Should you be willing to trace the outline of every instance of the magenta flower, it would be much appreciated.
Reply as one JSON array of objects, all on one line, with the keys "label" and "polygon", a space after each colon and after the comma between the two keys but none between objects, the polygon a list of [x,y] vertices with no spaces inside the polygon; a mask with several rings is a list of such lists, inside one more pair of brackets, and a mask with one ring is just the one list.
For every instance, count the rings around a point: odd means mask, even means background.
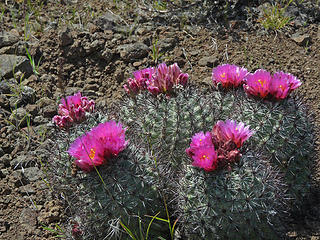
[{"label": "magenta flower", "polygon": [[126,129],[122,127],[121,123],[117,123],[114,121],[111,121],[100,124],[96,127],[86,134],[76,139],[71,145],[68,151],[70,155],[76,158],[75,164],[84,171],[88,172],[92,170],[96,166],[102,165],[104,163],[110,158],[118,155],[122,151],[123,151],[128,143],[125,139],[125,133]]},{"label": "magenta flower", "polygon": [[270,85],[270,91],[271,95],[277,99],[283,99],[287,97],[291,91],[295,89],[301,85],[301,82],[294,76],[290,74],[279,71],[281,72],[274,73],[272,81]]},{"label": "magenta flower", "polygon": [[227,120],[224,122],[219,120],[213,128],[212,133],[214,137],[215,141],[222,143],[221,146],[224,145],[230,141],[231,141],[236,144],[236,147],[239,148],[243,145],[244,141],[245,141],[251,137],[254,132],[248,128],[251,126],[246,126],[241,122],[237,124],[237,122],[232,120]]},{"label": "magenta flower", "polygon": [[129,142],[125,140],[125,133],[126,129],[120,124],[122,123],[117,123],[114,121],[111,121],[103,123],[100,124],[96,127],[91,130],[91,134],[95,136],[95,138],[99,140],[101,144],[105,146],[105,156],[116,156],[122,151],[123,151],[128,143]]},{"label": "magenta flower", "polygon": [[140,70],[133,72],[134,78],[130,78],[127,80],[127,84],[126,84],[123,86],[126,92],[129,94],[133,95],[133,96],[138,94],[141,90],[143,90],[147,89],[147,82],[151,80],[152,76],[153,75],[155,71],[154,68],[150,67],[152,68],[148,68]]},{"label": "magenta flower", "polygon": [[92,100],[88,100],[88,98],[86,97],[82,97],[80,92],[79,92],[72,96],[67,96],[66,98],[62,98],[59,105],[58,114],[60,114],[53,117],[53,122],[61,128],[66,128],[70,127],[72,123],[76,123],[80,122],[84,120],[86,112],[90,113],[94,111],[95,102]]},{"label": "magenta flower", "polygon": [[254,71],[256,72],[252,74],[248,74],[245,79],[244,89],[248,94],[261,97],[262,98],[266,98],[270,92],[270,83],[272,80],[270,73],[262,69],[261,69]]},{"label": "magenta flower", "polygon": [[191,158],[195,153],[195,152],[198,148],[205,147],[213,147],[212,138],[212,137],[210,132],[206,132],[205,134],[202,132],[198,132],[200,133],[196,133],[192,138],[190,146],[187,150],[186,148],[186,152]]},{"label": "magenta flower", "polygon": [[176,63],[173,64],[168,67],[165,63],[163,63],[158,65],[155,72],[152,77],[147,83],[147,88],[153,95],[157,95],[161,93],[170,94],[172,91],[174,86],[180,84],[178,85],[186,86],[189,76],[188,74],[182,73],[180,69]]},{"label": "magenta flower", "polygon": [[89,133],[87,134],[82,136],[76,139],[71,145],[68,151],[68,153],[72,156],[76,158],[75,163],[78,167],[87,172],[91,171],[94,167],[94,166],[98,166],[104,163],[105,161],[105,157],[104,153],[105,151],[104,147],[98,139],[97,139]]},{"label": "magenta flower", "polygon": [[248,72],[245,68],[234,65],[225,64],[217,67],[212,71],[212,78],[214,85],[216,85],[220,82],[222,86],[227,88],[230,87],[237,87],[243,83],[244,79]]},{"label": "magenta flower", "polygon": [[214,146],[208,147],[210,146],[206,147],[200,147],[197,149],[192,157],[194,161],[193,161],[192,165],[196,167],[202,168],[206,171],[212,171],[216,169],[218,165],[217,159],[217,155],[215,151]]}]

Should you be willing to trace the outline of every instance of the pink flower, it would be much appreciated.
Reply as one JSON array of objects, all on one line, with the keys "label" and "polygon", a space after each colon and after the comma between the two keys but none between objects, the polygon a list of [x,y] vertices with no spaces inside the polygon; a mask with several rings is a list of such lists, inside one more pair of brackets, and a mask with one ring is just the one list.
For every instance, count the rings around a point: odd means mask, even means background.
[{"label": "pink flower", "polygon": [[128,143],[125,139],[125,133],[126,129],[123,128],[121,124],[114,121],[110,121],[100,124],[94,128],[86,134],[76,139],[71,145],[68,151],[70,155],[76,158],[75,164],[83,170],[87,172],[91,171],[94,167],[102,164],[112,157],[116,156],[122,151],[123,151]]},{"label": "pink flower", "polygon": [[125,133],[126,129],[122,127],[121,123],[117,123],[114,121],[111,121],[103,123],[100,124],[96,127],[91,130],[91,134],[95,136],[104,146],[105,150],[105,155],[107,156],[111,155],[113,156],[117,156],[121,151],[125,149],[125,148],[128,143],[129,142],[125,140]]},{"label": "pink flower", "polygon": [[274,73],[272,81],[270,85],[270,91],[271,95],[277,99],[283,99],[287,97],[291,91],[295,89],[301,85],[301,82],[294,76],[290,74],[279,71],[281,72]]},{"label": "pink flower", "polygon": [[187,154],[191,157],[195,154],[195,152],[198,148],[205,147],[213,147],[212,139],[211,134],[210,132],[206,132],[205,134],[202,132],[198,132],[200,133],[196,133],[192,138],[190,146],[188,149],[186,149]]},{"label": "pink flower", "polygon": [[206,171],[212,171],[216,169],[218,164],[217,159],[217,155],[215,151],[214,146],[208,147],[210,146],[206,147],[200,147],[197,149],[192,157],[194,161],[193,162],[192,164],[193,166],[202,168]]},{"label": "pink flower", "polygon": [[55,115],[52,120],[59,128],[66,128],[70,127],[72,122],[73,122],[72,118],[69,116],[68,115],[64,116]]},{"label": "pink flower", "polygon": [[153,75],[155,71],[154,68],[150,67],[152,68],[148,68],[140,70],[133,72],[134,78],[130,78],[127,80],[127,84],[126,84],[123,86],[126,92],[129,94],[133,95],[133,96],[138,94],[141,90],[143,90],[147,89],[147,82],[151,80],[152,76]]},{"label": "pink flower", "polygon": [[214,137],[214,141],[218,141],[216,142],[221,143],[220,146],[224,145],[230,141],[231,141],[236,144],[236,147],[239,148],[243,145],[244,141],[245,141],[251,137],[254,132],[248,128],[251,126],[246,126],[241,121],[238,125],[236,121],[231,120],[227,120],[224,122],[219,120],[213,128],[212,133]]},{"label": "pink flower", "polygon": [[189,77],[188,74],[182,73],[180,69],[176,63],[173,64],[168,67],[165,63],[163,63],[158,65],[155,72],[152,77],[147,83],[147,88],[153,95],[157,95],[161,93],[170,94],[172,91],[174,86],[179,84],[183,86],[186,86]]},{"label": "pink flower", "polygon": [[75,163],[78,167],[87,172],[91,171],[94,167],[94,166],[98,166],[104,163],[105,161],[104,147],[98,139],[97,139],[89,133],[87,134],[82,136],[76,139],[71,145],[68,151],[68,153],[72,156],[76,158]]},{"label": "pink flower", "polygon": [[243,84],[244,89],[248,94],[261,97],[262,98],[266,98],[270,92],[270,83],[272,80],[270,73],[262,69],[261,69],[254,71],[256,72],[252,74],[248,74],[245,79],[246,81],[244,85]]},{"label": "pink flower", "polygon": [[212,78],[214,85],[216,85],[220,82],[221,83],[223,87],[237,87],[243,83],[244,79],[248,72],[245,68],[234,65],[225,64],[217,67],[212,71]]},{"label": "pink flower", "polygon": [[86,112],[90,112],[90,113],[94,111],[95,102],[92,100],[88,101],[87,97],[82,97],[80,92],[79,92],[72,96],[67,96],[66,98],[62,98],[59,105],[58,114],[60,114],[53,117],[53,122],[61,128],[66,128],[70,127],[72,123],[80,122],[84,120]]}]

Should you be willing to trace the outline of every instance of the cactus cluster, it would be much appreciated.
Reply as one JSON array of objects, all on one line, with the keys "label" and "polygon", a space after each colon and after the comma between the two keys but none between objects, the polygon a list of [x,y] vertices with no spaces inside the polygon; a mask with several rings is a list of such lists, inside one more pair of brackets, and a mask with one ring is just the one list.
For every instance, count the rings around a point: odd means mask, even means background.
[{"label": "cactus cluster", "polygon": [[[259,72],[250,75],[255,80],[246,82],[252,91],[248,94],[248,88],[234,88],[245,82],[246,70],[232,65],[226,67],[230,74],[225,74],[225,66],[213,73],[215,87],[199,88],[186,83],[188,75],[182,73],[176,65],[160,65],[156,70],[149,69],[136,72],[135,79],[129,79],[126,89],[130,95],[111,107],[109,112],[91,114],[85,121],[55,134],[59,156],[54,155],[50,162],[51,173],[67,201],[74,221],[74,237],[80,236],[84,239],[130,239],[121,223],[139,235],[140,228],[144,233],[149,225],[150,216],[158,216],[148,231],[148,239],[166,238],[187,239],[232,239],[275,239],[282,238],[286,231],[284,222],[290,217],[290,211],[302,209],[303,200],[308,197],[314,149],[313,128],[307,111],[300,98],[294,95],[287,97],[299,81],[281,73],[286,79],[276,77],[264,80]],[[101,148],[101,158],[98,165],[90,165],[93,158],[88,151],[88,157],[77,154],[79,162],[85,160],[91,172],[72,174],[72,161],[66,152],[72,142],[93,128],[87,136],[100,139],[97,143]],[[202,163],[193,164],[191,159],[195,153],[190,144],[196,133],[210,132],[218,134],[210,146],[212,152],[216,149],[215,158],[224,159],[227,163],[200,169]],[[236,155],[231,158],[224,154],[218,128],[233,124],[236,130],[239,125],[243,131],[229,150],[236,151]],[[122,144],[110,135],[103,135],[103,141],[98,130],[110,116],[121,122],[117,136],[121,134]],[[167,222],[158,219],[166,219],[169,214],[172,219],[178,219],[174,235],[170,233]],[[277,92],[271,91],[274,84],[281,88]],[[110,146],[117,146],[118,151],[112,152]],[[103,162],[105,155],[114,157]],[[176,79],[184,79],[182,86]],[[76,142],[70,146],[78,148]],[[283,92],[284,83],[287,91]],[[227,85],[227,90],[220,86]]]},{"label": "cactus cluster", "polygon": [[[168,196],[172,210],[181,223],[181,236],[193,239],[192,234],[206,238],[232,238],[237,234],[243,238],[274,238],[279,234],[284,234],[285,230],[279,228],[277,223],[284,219],[287,206],[299,208],[304,198],[310,189],[311,166],[314,149],[312,129],[305,107],[298,98],[294,96],[278,102],[251,98],[246,95],[243,89],[232,89],[226,90],[213,88],[201,90],[191,86],[186,89],[175,88],[176,96],[170,98],[163,96],[153,97],[149,94],[140,94],[133,98],[121,103],[122,109],[119,118],[124,120],[124,124],[128,126],[128,137],[135,135],[141,139],[134,142],[147,151],[153,156],[146,159],[144,163],[152,167],[156,158],[157,169],[144,168],[148,175],[153,176],[154,182],[159,189]],[[222,171],[205,173],[191,167],[191,159],[187,157],[185,151],[189,146],[191,137],[196,133],[202,131],[210,131],[218,120],[232,119],[243,122],[256,132],[251,138],[241,149],[242,156],[241,161],[232,166],[231,171]]]},{"label": "cactus cluster", "polygon": [[[68,132],[64,131],[55,132],[56,143],[48,145],[51,152],[59,152],[61,157],[57,158],[56,153],[49,161],[50,174],[54,178],[51,182],[55,183],[55,189],[59,190],[67,201],[69,211],[72,218],[70,222],[75,223],[77,227],[77,231],[69,231],[75,237],[80,237],[84,239],[130,239],[121,224],[122,223],[138,235],[140,230],[145,233],[151,219],[144,216],[153,216],[160,212],[162,212],[157,216],[165,218],[162,199],[157,190],[150,184],[148,184],[148,177],[144,173],[143,165],[139,164],[143,161],[144,155],[135,145],[131,144],[115,158],[109,159],[107,164],[97,167],[98,173],[94,170],[89,172],[85,172],[78,170],[77,174],[72,174],[73,161],[68,155],[67,151],[70,144],[66,139],[70,139],[70,143],[100,123],[106,121],[104,114],[98,112],[91,115],[83,122],[70,128]],[[150,229],[149,239],[154,239],[158,236],[166,236],[168,227],[160,221],[154,221]]]}]

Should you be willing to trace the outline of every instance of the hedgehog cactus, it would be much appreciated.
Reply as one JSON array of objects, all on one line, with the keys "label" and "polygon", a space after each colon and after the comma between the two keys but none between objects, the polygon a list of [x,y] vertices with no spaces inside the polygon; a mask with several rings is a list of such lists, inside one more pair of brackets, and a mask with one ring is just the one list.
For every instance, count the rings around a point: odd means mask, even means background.
[{"label": "hedgehog cactus", "polygon": [[[285,203],[294,206],[299,206],[308,193],[313,144],[312,128],[305,109],[300,100],[294,97],[278,102],[259,100],[248,97],[242,89],[221,90],[211,89],[200,90],[190,87],[184,89],[176,87],[174,97],[169,98],[161,95],[154,97],[147,93],[137,95],[134,99],[128,99],[123,103],[120,118],[124,120],[128,127],[128,136],[139,136],[135,143],[146,149],[152,157],[144,159],[145,170],[159,190],[167,194],[172,210],[182,222],[181,233],[183,238],[193,232],[199,233],[204,237],[224,238],[228,235],[231,239],[238,233],[245,238],[264,236],[274,236],[277,231],[283,233],[279,228],[274,231],[276,223],[283,217]],[[246,144],[240,150],[243,156],[239,163],[231,166],[231,171],[206,174],[191,166],[191,159],[187,157],[185,151],[189,146],[191,137],[197,132],[210,131],[216,122],[227,119],[232,119],[250,126],[256,132]],[[156,168],[149,167],[156,164]]]},{"label": "hedgehog cactus", "polygon": [[[280,239],[283,232],[283,214],[286,208],[285,201],[287,196],[282,191],[287,188],[282,182],[280,175],[269,166],[265,161],[261,161],[257,154],[248,153],[241,157],[241,160],[233,165],[232,171],[225,170],[215,171],[209,173],[186,165],[184,170],[186,174],[182,176],[177,185],[177,209],[175,213],[180,217],[180,224],[176,235],[178,239],[221,239]],[[179,238],[179,233],[184,236]]]},{"label": "hedgehog cactus", "polygon": [[[148,183],[148,179],[144,172],[140,163],[144,157],[143,153],[133,145],[129,144],[117,157],[108,158],[106,164],[97,167],[99,174],[90,165],[90,168],[84,167],[83,171],[79,169],[77,175],[72,177],[71,169],[73,164],[67,153],[69,146],[65,139],[74,140],[88,131],[94,126],[93,130],[97,129],[97,124],[105,121],[102,116],[106,114],[96,113],[90,115],[86,121],[69,129],[69,133],[62,131],[55,135],[61,155],[59,159],[55,158],[49,162],[53,176],[58,190],[62,191],[64,197],[67,201],[73,218],[73,222],[76,222],[77,229],[76,233],[86,239],[125,239],[127,235],[120,223],[122,223],[134,232],[139,233],[139,227],[142,227],[142,231],[145,233],[150,220],[145,215],[153,216],[159,212],[164,213],[163,206],[163,200],[159,195],[156,189]],[[154,239],[158,236],[166,236],[168,228],[166,224],[159,221],[152,224],[149,235],[150,239]],[[48,146],[51,150],[55,149],[55,145]],[[161,214],[157,217],[166,217]],[[71,232],[74,234],[74,228]],[[114,124],[116,122],[108,122]]]}]

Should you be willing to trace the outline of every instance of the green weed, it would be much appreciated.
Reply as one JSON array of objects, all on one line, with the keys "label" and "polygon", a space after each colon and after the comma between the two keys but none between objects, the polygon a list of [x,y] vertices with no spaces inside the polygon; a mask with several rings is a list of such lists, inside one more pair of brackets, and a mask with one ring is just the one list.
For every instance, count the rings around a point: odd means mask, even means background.
[{"label": "green weed", "polygon": [[153,8],[159,11],[166,11],[167,9],[167,2],[159,0],[155,0],[153,3]]},{"label": "green weed", "polygon": [[39,61],[36,63],[33,56],[31,56],[27,48],[28,47],[25,47],[26,51],[26,53],[27,55],[33,70],[33,73],[38,76],[39,74],[39,67],[41,60],[42,57],[40,57]]},{"label": "green weed", "polygon": [[154,39],[153,37],[152,46],[152,54],[151,56],[154,63],[154,64],[158,64],[158,61],[159,63],[161,57],[165,54],[163,53],[161,53],[159,49],[158,43],[158,39],[156,36]]},{"label": "green weed", "polygon": [[264,28],[267,30],[271,29],[276,31],[281,29],[287,25],[292,19],[293,18],[284,15],[285,12],[287,7],[294,1],[292,0],[288,0],[286,1],[281,2],[286,4],[283,8],[281,3],[277,3],[273,5],[270,9],[264,9],[264,14],[263,18],[259,20]]},{"label": "green weed", "polygon": [[54,236],[57,238],[64,238],[65,240],[66,236],[64,232],[61,227],[57,224],[55,224],[55,229],[49,227],[43,224],[42,223],[42,227],[45,231],[46,230],[51,232],[56,235]]}]

